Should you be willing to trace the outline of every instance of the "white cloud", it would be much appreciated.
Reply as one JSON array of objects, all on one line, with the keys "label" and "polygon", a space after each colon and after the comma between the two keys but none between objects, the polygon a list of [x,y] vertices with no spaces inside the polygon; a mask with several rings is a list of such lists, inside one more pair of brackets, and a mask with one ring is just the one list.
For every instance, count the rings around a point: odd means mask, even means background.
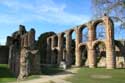
[{"label": "white cloud", "polygon": [[[89,17],[87,16],[76,14],[78,15],[74,14],[70,13],[71,12],[66,12],[65,9],[67,8],[66,4],[58,4],[56,3],[52,0],[33,0],[35,1],[30,3],[26,2],[23,2],[23,0],[22,1],[16,0],[1,0],[0,3],[1,4],[8,7],[10,10],[10,11],[12,14],[7,14],[0,17],[1,19],[2,17],[3,22],[9,23],[10,22],[8,19],[12,20],[13,20],[17,23],[18,22],[22,22],[33,21],[38,20],[42,22],[43,21],[56,24],[59,23],[57,24],[65,25],[70,24],[68,25],[75,24],[79,24],[89,20]],[[12,15],[13,13],[15,15]],[[7,19],[4,18],[9,18]],[[0,22],[2,22],[1,20]]]},{"label": "white cloud", "polygon": [[[6,25],[10,27],[13,25],[17,25],[21,24],[30,23],[30,22],[35,23],[40,21],[41,23],[44,22],[45,22],[56,25],[54,24],[63,25],[61,26],[66,25],[77,25],[85,22],[89,20],[90,19],[89,16],[85,16],[83,13],[82,15],[78,13],[79,14],[74,14],[68,11],[68,9],[66,12],[67,7],[68,7],[66,3],[62,3],[60,4],[53,1],[55,0],[31,0],[31,1],[32,2],[28,2],[26,1],[30,1],[30,0],[0,0],[0,7],[1,7],[0,9],[4,8],[4,9],[0,11],[0,27],[7,27],[3,25]],[[5,33],[1,32],[1,37],[3,38],[0,38],[0,42],[1,44],[5,44],[6,36],[8,35],[9,31]],[[6,28],[9,29],[11,28]],[[5,28],[4,29],[5,31]]]}]

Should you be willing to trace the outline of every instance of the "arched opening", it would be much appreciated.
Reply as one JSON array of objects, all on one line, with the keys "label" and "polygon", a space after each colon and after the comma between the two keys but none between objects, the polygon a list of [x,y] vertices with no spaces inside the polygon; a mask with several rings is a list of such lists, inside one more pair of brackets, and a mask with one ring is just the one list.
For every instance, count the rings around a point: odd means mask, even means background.
[{"label": "arched opening", "polygon": [[54,36],[54,47],[57,47],[58,45],[58,36]]},{"label": "arched opening", "polygon": [[81,39],[83,43],[86,43],[88,40],[88,29],[86,25],[83,25],[79,28],[82,39]]},{"label": "arched opening", "polygon": [[58,50],[56,49],[53,50],[53,56],[52,54],[51,59],[52,63],[51,61],[52,64],[57,64],[57,62]]},{"label": "arched opening", "polygon": [[62,60],[65,61],[66,61],[66,34],[64,32],[63,37],[63,49]]},{"label": "arched opening", "polygon": [[98,20],[94,23],[94,27],[96,35],[96,40],[102,40],[106,39],[106,30],[104,29],[106,29],[104,24],[102,20]]},{"label": "arched opening", "polygon": [[104,42],[102,41],[95,41],[94,47],[95,51],[96,63],[97,67],[106,67],[106,47]]},{"label": "arched opening", "polygon": [[70,63],[73,65],[75,65],[75,52],[76,42],[75,44],[76,39],[76,35],[75,31],[72,31],[71,36],[72,36],[71,49],[71,55],[72,53],[71,58],[72,62]]},{"label": "arched opening", "polygon": [[125,55],[124,48],[125,48],[122,42],[123,41],[120,41],[116,40],[115,43],[115,47],[116,61],[116,67],[119,68],[125,68]]},{"label": "arched opening", "polygon": [[67,30],[64,35],[64,41],[63,54],[63,61],[66,61],[67,65],[68,66],[72,66],[70,65],[75,64],[75,37],[76,35],[74,29],[69,29],[71,30]]},{"label": "arched opening", "polygon": [[79,49],[80,49],[81,54],[82,58],[82,65],[87,66],[88,66],[88,59],[87,61],[88,57],[87,50],[87,46],[85,45],[81,45]]},{"label": "arched opening", "polygon": [[67,66],[70,66],[75,64],[75,44],[76,34],[74,29],[69,29],[71,30],[66,31],[66,39],[65,37],[66,41],[66,46],[64,50],[64,54],[67,54],[65,56],[65,60],[67,64]]},{"label": "arched opening", "polygon": [[[51,57],[51,51],[52,39],[50,36],[47,40],[47,48],[45,56],[44,54],[41,56],[40,57],[41,64],[42,62],[43,64],[46,63],[47,64],[52,62],[49,60]],[[42,50],[39,51],[43,51],[43,53],[45,52]]]}]

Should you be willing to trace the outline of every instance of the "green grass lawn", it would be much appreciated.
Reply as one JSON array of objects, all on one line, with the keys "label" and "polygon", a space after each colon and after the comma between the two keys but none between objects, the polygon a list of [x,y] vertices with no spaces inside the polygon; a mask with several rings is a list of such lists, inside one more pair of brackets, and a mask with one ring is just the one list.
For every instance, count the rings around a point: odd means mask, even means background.
[{"label": "green grass lawn", "polygon": [[16,81],[16,77],[14,77],[14,76],[10,71],[7,66],[7,64],[0,64],[0,83],[4,83],[9,82]]},{"label": "green grass lawn", "polygon": [[[7,64],[0,64],[0,83],[6,83],[15,81],[16,83],[16,78],[8,68]],[[57,67],[43,67],[41,68],[42,74],[40,75],[54,75],[63,71],[63,70]],[[38,78],[41,76],[39,75],[32,75],[30,76],[26,79],[24,80],[29,80]]]},{"label": "green grass lawn", "polygon": [[72,77],[67,80],[70,81],[73,83],[125,83],[125,69],[116,69],[108,70],[104,68],[98,68],[92,69],[86,68],[82,68],[77,72],[79,73],[75,74],[76,75]]}]

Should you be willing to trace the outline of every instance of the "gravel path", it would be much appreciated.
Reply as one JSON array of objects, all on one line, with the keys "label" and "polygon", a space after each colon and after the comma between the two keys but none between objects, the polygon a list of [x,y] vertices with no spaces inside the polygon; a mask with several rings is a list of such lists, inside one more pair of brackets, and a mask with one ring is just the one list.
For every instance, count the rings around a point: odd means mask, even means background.
[{"label": "gravel path", "polygon": [[56,75],[44,75],[40,76],[40,78],[33,79],[31,80],[24,81],[10,82],[13,83],[72,83],[68,81],[63,80],[66,78],[72,76],[76,73],[78,72],[76,71],[80,68],[71,68],[73,69],[69,69],[64,72],[60,73]]}]

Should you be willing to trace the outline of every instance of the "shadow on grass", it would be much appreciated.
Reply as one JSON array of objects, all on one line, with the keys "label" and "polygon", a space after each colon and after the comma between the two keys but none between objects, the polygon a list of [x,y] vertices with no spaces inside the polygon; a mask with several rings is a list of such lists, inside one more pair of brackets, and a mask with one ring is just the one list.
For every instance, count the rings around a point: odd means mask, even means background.
[{"label": "shadow on grass", "polygon": [[64,70],[58,67],[54,66],[49,67],[47,66],[42,66],[41,69],[43,75],[55,75],[59,73],[64,72]]},{"label": "shadow on grass", "polygon": [[7,64],[0,64],[0,83],[4,83],[16,81],[16,78],[8,68]]},{"label": "shadow on grass", "polygon": [[7,64],[0,64],[0,78],[15,78],[15,77],[9,69],[8,70]]}]

